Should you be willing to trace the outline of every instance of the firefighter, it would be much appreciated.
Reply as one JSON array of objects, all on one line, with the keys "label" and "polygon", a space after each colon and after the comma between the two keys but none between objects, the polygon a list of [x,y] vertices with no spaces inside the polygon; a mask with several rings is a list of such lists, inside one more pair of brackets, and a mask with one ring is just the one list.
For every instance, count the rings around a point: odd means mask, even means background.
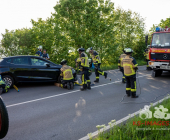
[{"label": "firefighter", "polygon": [[89,62],[87,54],[84,52],[86,50],[83,48],[79,48],[78,51],[80,55],[81,61],[81,66],[80,67],[81,73],[82,85],[84,86],[79,89],[82,91],[87,89],[91,89],[91,81],[90,80],[88,70],[89,72]]},{"label": "firefighter", "polygon": [[62,65],[61,72],[60,77],[61,75],[61,86],[62,88],[73,89],[74,87],[74,80],[72,72],[72,68],[71,67],[67,65],[67,61],[66,60],[62,60],[60,64]]},{"label": "firefighter", "polygon": [[120,71],[121,71],[123,75],[122,79],[122,83],[125,83],[126,82],[124,74],[124,72],[122,63],[122,59],[126,56],[125,51],[126,47],[123,51],[124,53],[120,55],[118,62],[118,67]]},{"label": "firefighter", "polygon": [[76,61],[76,70],[78,74],[80,72],[81,60],[80,55],[82,54],[79,54],[79,58],[78,58],[74,61]]},{"label": "firefighter", "polygon": [[151,70],[150,66],[149,68],[149,62],[148,64],[149,60],[149,54],[150,44],[149,46],[148,44],[147,49],[146,48],[144,53],[145,59],[147,63],[146,68],[146,70]]},{"label": "firefighter", "polygon": [[39,46],[38,48],[38,52],[37,50],[36,55],[40,56],[41,58],[42,56],[42,46]]},{"label": "firefighter", "polygon": [[127,48],[125,51],[126,56],[124,56],[126,57],[122,59],[123,69],[124,67],[124,73],[126,80],[126,93],[128,97],[131,96],[133,98],[138,98],[138,96],[136,94],[136,70],[139,68],[137,67],[138,65],[136,61],[133,57],[131,57],[132,52],[133,54],[133,50],[131,48]]},{"label": "firefighter", "polygon": [[3,82],[2,78],[0,74],[0,87],[1,91],[0,89],[0,94],[5,93],[9,91],[10,87],[6,85],[4,81]]},{"label": "firefighter", "polygon": [[102,71],[100,68],[101,62],[101,60],[97,52],[96,51],[91,48],[93,47],[89,48],[85,51],[88,52],[89,52],[92,57],[92,60],[95,67],[95,71],[96,79],[94,82],[99,82],[99,75],[101,75],[105,76],[105,80],[107,77],[107,73]]}]

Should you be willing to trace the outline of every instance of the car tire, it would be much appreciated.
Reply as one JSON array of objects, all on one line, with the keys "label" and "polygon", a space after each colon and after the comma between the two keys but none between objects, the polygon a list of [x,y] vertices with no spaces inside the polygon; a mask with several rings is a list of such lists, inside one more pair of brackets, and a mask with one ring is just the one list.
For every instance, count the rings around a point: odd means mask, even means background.
[{"label": "car tire", "polygon": [[4,88],[0,87],[0,95],[3,93],[3,89]]},{"label": "car tire", "polygon": [[1,97],[0,98],[0,139],[4,138],[6,135],[8,131],[9,123],[8,113],[5,105]]},{"label": "car tire", "polygon": [[9,75],[5,75],[3,76],[2,77],[3,81],[5,82],[7,86],[12,87],[13,87],[14,83],[14,79],[10,76]]},{"label": "car tire", "polygon": [[161,76],[163,71],[161,70],[153,70],[152,73],[152,77],[156,77]]}]

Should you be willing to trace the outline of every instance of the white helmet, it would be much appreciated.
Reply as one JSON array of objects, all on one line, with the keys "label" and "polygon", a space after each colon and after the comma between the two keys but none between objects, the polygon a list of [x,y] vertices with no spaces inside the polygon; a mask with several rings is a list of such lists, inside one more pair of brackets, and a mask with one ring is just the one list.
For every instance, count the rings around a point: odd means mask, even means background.
[{"label": "white helmet", "polygon": [[38,45],[38,49],[41,49],[44,48],[40,45],[39,47]]},{"label": "white helmet", "polygon": [[92,47],[91,47],[87,49],[86,52],[89,53],[92,49]]}]

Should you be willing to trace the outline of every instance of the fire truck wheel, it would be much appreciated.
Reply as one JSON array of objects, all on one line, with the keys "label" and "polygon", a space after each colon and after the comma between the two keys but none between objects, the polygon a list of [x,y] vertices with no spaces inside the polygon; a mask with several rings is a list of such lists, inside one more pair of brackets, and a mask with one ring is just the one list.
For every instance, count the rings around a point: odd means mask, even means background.
[{"label": "fire truck wheel", "polygon": [[8,131],[9,124],[8,113],[5,105],[1,97],[0,98],[0,139],[4,138],[6,135]]},{"label": "fire truck wheel", "polygon": [[162,75],[162,70],[153,70],[152,73],[152,77],[157,77]]}]

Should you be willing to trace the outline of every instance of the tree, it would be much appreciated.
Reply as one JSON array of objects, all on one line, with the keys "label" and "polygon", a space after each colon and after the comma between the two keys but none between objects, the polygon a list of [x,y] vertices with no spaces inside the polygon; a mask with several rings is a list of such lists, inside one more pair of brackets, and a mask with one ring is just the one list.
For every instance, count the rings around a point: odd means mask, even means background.
[{"label": "tree", "polygon": [[85,48],[86,49],[90,47],[92,47],[97,50],[100,54],[102,59],[105,63],[112,62],[114,62],[115,59],[112,57],[116,51],[115,37],[115,33],[113,29],[115,25],[116,18],[114,15],[114,4],[109,1],[111,0],[106,0],[105,2],[102,0],[60,0],[58,4],[54,7],[56,13],[53,14],[57,23],[55,28],[58,32],[58,29],[65,34],[65,38],[64,38],[67,43],[68,47],[69,48],[75,52],[71,54],[74,54],[77,58],[78,54],[77,52],[76,54],[76,50],[81,47]]}]

